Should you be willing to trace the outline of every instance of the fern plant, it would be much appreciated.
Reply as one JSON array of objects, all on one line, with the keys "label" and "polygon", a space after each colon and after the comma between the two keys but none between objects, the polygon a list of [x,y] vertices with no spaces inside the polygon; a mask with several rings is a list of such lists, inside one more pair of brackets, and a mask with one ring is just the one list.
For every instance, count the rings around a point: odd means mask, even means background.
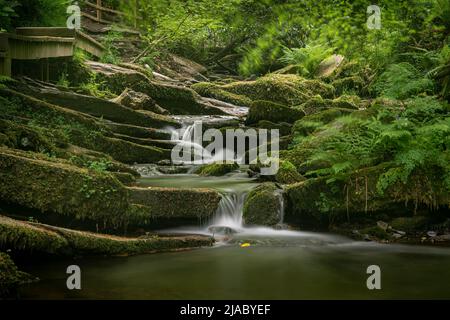
[{"label": "fern plant", "polygon": [[283,55],[280,59],[281,62],[288,65],[296,65],[299,69],[299,74],[303,76],[310,77],[316,72],[317,68],[322,61],[333,53],[334,49],[321,44],[314,43],[301,48],[291,48],[283,47]]},{"label": "fern plant", "polygon": [[429,78],[423,75],[412,65],[406,62],[395,64],[393,64],[387,67],[386,71],[382,73],[371,87],[371,88],[377,95],[395,99],[405,99],[426,92],[432,92],[434,87],[433,81]]}]

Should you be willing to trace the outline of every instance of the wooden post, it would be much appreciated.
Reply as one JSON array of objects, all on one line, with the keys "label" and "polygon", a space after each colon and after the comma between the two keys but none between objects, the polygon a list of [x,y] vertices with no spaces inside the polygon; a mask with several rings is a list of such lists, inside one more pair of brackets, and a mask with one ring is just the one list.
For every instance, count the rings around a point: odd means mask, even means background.
[{"label": "wooden post", "polygon": [[0,75],[2,75],[10,77],[12,76],[11,65],[11,59],[7,56],[3,57],[0,57]]},{"label": "wooden post", "polygon": [[0,75],[11,76],[11,59],[9,47],[9,35],[6,33],[0,33]]},{"label": "wooden post", "polygon": [[102,0],[97,0],[97,7],[98,5],[97,12],[97,17],[98,21],[101,21],[102,17],[102,10],[101,12],[100,7],[102,7]]}]

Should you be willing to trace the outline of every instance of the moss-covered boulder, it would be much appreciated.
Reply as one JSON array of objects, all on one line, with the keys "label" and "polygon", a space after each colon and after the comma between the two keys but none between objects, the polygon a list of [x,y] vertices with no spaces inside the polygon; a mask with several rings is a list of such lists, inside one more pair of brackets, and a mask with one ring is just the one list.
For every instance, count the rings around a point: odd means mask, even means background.
[{"label": "moss-covered boulder", "polygon": [[128,67],[98,62],[90,61],[86,61],[85,64],[91,73],[95,75],[95,79],[98,83],[102,83],[104,88],[118,95],[120,95],[126,88],[130,88],[134,84],[141,81],[146,82],[151,81],[145,74],[133,69]]},{"label": "moss-covered boulder", "polygon": [[30,95],[36,98],[53,104],[59,106],[97,117],[107,119],[116,122],[146,127],[161,128],[168,126],[179,127],[178,123],[166,116],[149,111],[141,112],[131,109],[113,101],[98,98],[90,96],[84,95],[69,91],[63,91],[53,87],[39,87],[26,84],[17,84],[16,88],[25,94]]},{"label": "moss-covered boulder", "polygon": [[273,226],[281,222],[283,206],[282,191],[273,183],[264,183],[250,192],[247,197],[244,204],[243,215],[244,223],[247,225],[254,225]]},{"label": "moss-covered boulder", "polygon": [[333,107],[337,108],[348,109],[358,110],[362,102],[361,98],[355,95],[342,95],[337,98],[333,100]]},{"label": "moss-covered boulder", "polygon": [[292,126],[291,124],[286,122],[274,123],[270,121],[264,120],[262,120],[252,126],[259,129],[265,129],[270,130],[275,129],[279,130],[280,135],[281,137],[286,136],[291,134]]},{"label": "moss-covered boulder", "polygon": [[36,209],[42,212],[50,212],[73,217],[81,220],[85,219],[117,225],[127,221],[123,214],[128,209],[128,193],[119,181],[107,173],[101,174],[70,165],[47,161],[27,158],[11,153],[6,149],[1,149],[0,156],[0,178],[2,182],[0,186],[0,199],[6,202],[16,204],[24,207]]},{"label": "moss-covered boulder", "polygon": [[[329,181],[327,177],[310,179],[299,183],[287,186],[286,191],[289,209],[285,220],[309,228],[313,227],[326,226],[332,223],[337,223],[354,218],[358,218],[381,212],[392,216],[407,215],[417,210],[430,210],[430,208],[448,208],[448,192],[444,191],[445,187],[431,183],[429,179],[434,176],[432,172],[422,173],[417,172],[410,177],[409,183],[405,184],[400,182],[391,186],[381,194],[377,187],[380,177],[392,167],[393,163],[383,163],[377,166],[355,170],[344,179]],[[438,181],[437,176],[432,181]]]},{"label": "moss-covered boulder", "polygon": [[253,81],[237,81],[224,84],[218,84],[202,83],[194,85],[193,89],[197,91],[200,95],[226,101],[238,105],[251,106],[251,101],[264,100],[279,103],[289,106],[300,105],[316,94],[326,98],[333,96],[334,92],[333,87],[318,80],[309,80],[293,74],[278,74],[274,73],[260,78]]},{"label": "moss-covered boulder", "polygon": [[137,144],[126,140],[115,138],[107,137],[98,132],[88,132],[81,130],[71,129],[68,134],[70,142],[76,145],[104,153],[108,154],[114,159],[121,162],[129,164],[140,163],[156,163],[162,160],[170,159],[170,151],[168,148],[167,150],[156,147]]},{"label": "moss-covered boulder", "polygon": [[366,84],[363,78],[357,75],[352,75],[354,76],[345,77],[337,79],[331,83],[336,90],[336,94],[339,95],[349,92],[357,93],[360,94],[364,93],[365,87],[366,89]]},{"label": "moss-covered boulder", "polygon": [[201,166],[196,172],[196,174],[198,174],[202,176],[222,176],[237,170],[239,169],[239,165],[238,164],[233,162],[234,163],[214,163]]},{"label": "moss-covered boulder", "polygon": [[310,134],[319,128],[342,116],[347,115],[352,113],[354,111],[344,108],[329,108],[331,109],[326,109],[314,114],[308,115],[301,119],[296,122],[292,128],[292,133],[297,136],[297,135],[306,136]]},{"label": "moss-covered boulder", "polygon": [[[183,189],[163,188],[152,187],[148,188],[127,188],[130,196],[130,201],[134,204],[144,206],[140,208],[140,213],[143,216],[147,216],[149,220],[160,218],[178,218],[199,219],[208,218],[214,215],[218,207],[221,197],[216,191],[208,189]],[[135,206],[135,210],[139,209]]]},{"label": "moss-covered boulder", "polygon": [[167,131],[159,130],[151,128],[136,126],[124,124],[108,122],[104,124],[113,132],[119,134],[127,135],[132,137],[148,139],[152,139],[171,140],[171,133]]},{"label": "moss-covered boulder", "polygon": [[169,112],[158,105],[152,98],[145,94],[140,92],[136,92],[132,90],[127,88],[120,96],[112,100],[113,102],[117,103],[134,110],[144,110],[153,112],[159,114],[167,115]]},{"label": "moss-covered boulder", "polygon": [[9,255],[0,251],[0,299],[5,298],[12,297],[20,286],[37,280],[28,274],[20,271],[9,256]]},{"label": "moss-covered boulder", "polygon": [[220,109],[215,107],[210,104],[202,103],[200,95],[190,88],[171,84],[154,81],[148,82],[141,81],[135,83],[130,87],[135,91],[142,92],[148,95],[155,100],[158,105],[167,110],[173,114],[200,115],[222,115],[226,113]]},{"label": "moss-covered boulder", "polygon": [[[37,129],[34,129],[27,126],[23,125],[10,121],[0,119],[0,132],[3,138],[0,139],[0,145],[4,145],[9,147],[28,151],[43,152],[51,153],[55,151],[56,146],[54,142],[55,141],[51,141]],[[63,141],[60,141],[60,144],[63,144]]]},{"label": "moss-covered boulder", "polygon": [[246,120],[246,124],[250,125],[257,123],[262,120],[266,120],[275,123],[280,122],[293,123],[298,120],[305,116],[305,113],[301,110],[288,107],[275,103],[267,101],[255,101],[250,108],[249,113]]},{"label": "moss-covered boulder", "polygon": [[285,161],[281,160],[283,161],[280,161],[280,166],[278,171],[275,177],[276,182],[280,183],[281,184],[291,184],[303,181],[306,179],[298,172],[296,167],[290,162],[285,160]]},{"label": "moss-covered boulder", "polygon": [[4,96],[4,103],[0,104],[0,108],[3,116],[12,117],[16,119],[33,119],[33,123],[46,127],[51,127],[68,126],[82,128],[86,130],[105,132],[109,130],[106,127],[97,121],[92,116],[51,104],[8,88],[0,89],[0,93],[3,98]]},{"label": "moss-covered boulder", "polygon": [[227,91],[223,89],[218,84],[203,82],[192,85],[192,89],[202,96],[215,99],[229,103],[239,106],[245,106],[250,107],[252,103],[251,99],[243,95],[235,94]]},{"label": "moss-covered boulder", "polygon": [[33,223],[15,220],[0,215],[0,241],[1,245],[17,252],[21,252],[26,254],[33,253],[43,253],[61,256],[82,256],[103,255],[101,256],[131,255],[153,253],[207,246],[211,246],[215,241],[209,237],[197,236],[161,237],[156,235],[136,238],[137,237],[122,237],[68,229],[37,223]]}]

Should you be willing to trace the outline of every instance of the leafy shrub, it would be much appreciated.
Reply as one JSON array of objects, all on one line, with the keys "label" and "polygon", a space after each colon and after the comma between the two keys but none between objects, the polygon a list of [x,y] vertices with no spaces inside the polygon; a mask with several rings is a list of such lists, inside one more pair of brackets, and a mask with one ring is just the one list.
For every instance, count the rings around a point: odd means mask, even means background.
[{"label": "leafy shrub", "polygon": [[396,99],[405,99],[420,93],[432,91],[434,84],[432,80],[423,76],[415,67],[408,63],[401,63],[388,66],[386,70],[379,77],[372,88],[378,95]]}]

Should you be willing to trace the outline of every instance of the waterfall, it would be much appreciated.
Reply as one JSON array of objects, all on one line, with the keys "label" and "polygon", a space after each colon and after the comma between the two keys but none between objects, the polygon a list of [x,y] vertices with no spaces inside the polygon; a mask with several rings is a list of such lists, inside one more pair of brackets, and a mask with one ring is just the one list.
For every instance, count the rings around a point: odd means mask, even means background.
[{"label": "waterfall", "polygon": [[219,204],[219,206],[214,217],[212,221],[212,225],[222,226],[229,227],[233,229],[238,230],[243,228],[243,208],[247,193],[243,192],[241,193],[232,192],[228,193],[222,193],[222,199]]}]

